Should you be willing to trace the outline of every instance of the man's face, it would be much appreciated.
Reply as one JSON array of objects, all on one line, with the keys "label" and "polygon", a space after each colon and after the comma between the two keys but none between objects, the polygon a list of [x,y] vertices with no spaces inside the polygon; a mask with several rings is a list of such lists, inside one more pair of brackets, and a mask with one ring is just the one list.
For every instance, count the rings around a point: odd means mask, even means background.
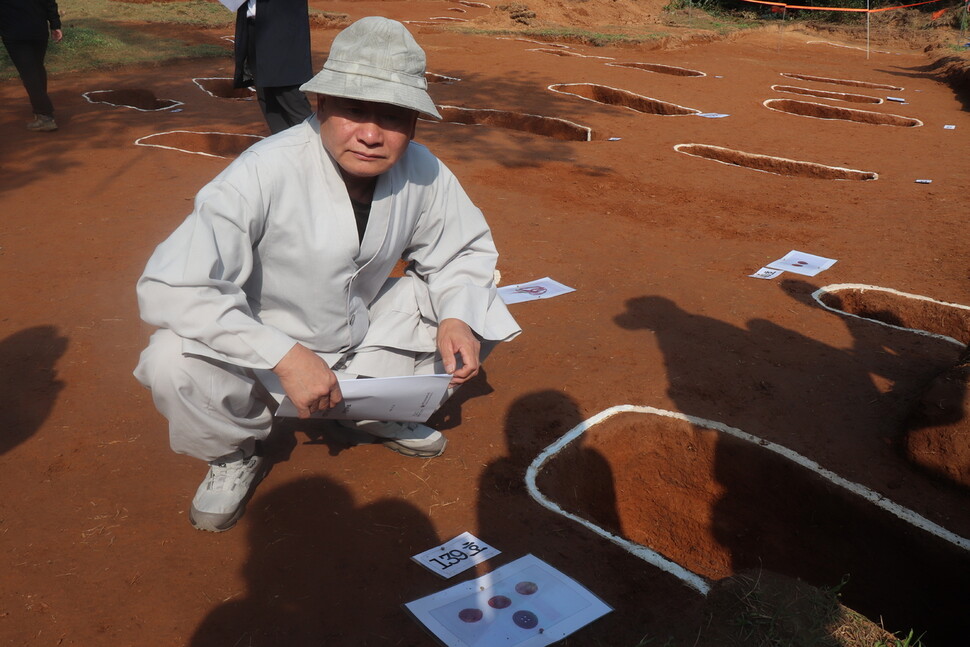
[{"label": "man's face", "polygon": [[417,116],[416,111],[387,104],[338,97],[317,95],[317,109],[323,145],[347,175],[357,178],[368,178],[375,177],[387,171],[400,159],[414,135]]}]

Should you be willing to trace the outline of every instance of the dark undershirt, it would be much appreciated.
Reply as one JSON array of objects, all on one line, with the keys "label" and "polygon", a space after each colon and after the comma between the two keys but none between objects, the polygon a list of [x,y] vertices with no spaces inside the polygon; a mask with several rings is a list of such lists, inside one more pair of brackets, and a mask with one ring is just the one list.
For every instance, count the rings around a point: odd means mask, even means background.
[{"label": "dark undershirt", "polygon": [[354,212],[358,233],[359,241],[361,244],[365,232],[369,216],[371,205],[368,203],[363,203],[351,198],[352,207]]}]

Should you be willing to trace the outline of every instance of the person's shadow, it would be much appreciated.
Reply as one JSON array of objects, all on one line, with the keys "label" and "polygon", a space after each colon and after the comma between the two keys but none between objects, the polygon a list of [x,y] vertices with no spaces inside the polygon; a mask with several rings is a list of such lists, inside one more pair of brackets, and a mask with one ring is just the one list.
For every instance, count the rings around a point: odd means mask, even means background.
[{"label": "person's shadow", "polygon": [[[836,348],[763,319],[750,320],[745,328],[686,312],[668,298],[649,296],[630,300],[615,321],[624,328],[652,330],[664,356],[669,384],[668,394],[681,412],[724,423],[802,454],[850,480],[863,481],[867,470],[878,462],[895,467],[896,479],[909,470],[889,445],[918,385],[936,370],[925,356],[891,346],[899,334],[858,319],[845,319],[854,342],[849,349]],[[721,493],[711,504],[710,533],[728,553],[731,572],[761,568],[803,579],[817,586],[836,586],[848,573],[850,582],[841,593],[849,606],[871,617],[884,617],[892,630],[931,629],[946,637],[961,604],[970,609],[968,595],[960,591],[959,580],[970,576],[970,560],[955,547],[918,530],[885,511],[758,445],[722,435],[714,450],[713,477]],[[810,296],[814,287],[803,281],[788,281],[782,286],[792,298],[817,308]],[[926,341],[937,363],[959,352]],[[938,573],[936,586],[928,587],[925,573]],[[876,378],[893,386],[879,389]]]},{"label": "person's shadow", "polygon": [[285,484],[252,500],[247,513],[251,552],[243,571],[248,585],[244,597],[230,600],[210,613],[195,632],[190,644],[194,647],[228,647],[246,645],[289,647],[318,647],[322,645],[427,645],[428,638],[401,605],[427,595],[427,578],[420,577],[421,567],[409,558],[440,543],[428,518],[406,501],[387,499],[356,508],[346,487],[324,476],[313,476]]},{"label": "person's shadow", "polygon": [[[568,637],[568,645],[634,645],[644,639],[644,633],[659,627],[687,645],[694,638],[689,627],[671,627],[664,619],[669,616],[681,617],[702,602],[701,598],[675,578],[651,566],[588,529],[540,505],[529,494],[525,480],[527,468],[546,447],[586,420],[574,399],[564,392],[548,389],[522,395],[510,406],[504,423],[508,454],[491,462],[484,470],[479,484],[477,537],[503,551],[492,568],[530,553],[579,582],[614,608],[612,612]],[[612,468],[607,458],[581,436],[546,462],[536,481],[541,494],[565,510],[616,535],[623,532]]]},{"label": "person's shadow", "polygon": [[0,456],[9,451],[32,436],[49,415],[64,384],[57,377],[55,364],[67,349],[68,339],[60,335],[54,326],[45,325],[26,329],[12,335],[0,342]]},{"label": "person's shadow", "polygon": [[[527,493],[524,479],[527,468],[544,447],[583,421],[578,407],[571,397],[561,391],[543,390],[522,396],[512,404],[506,417],[505,430],[508,455],[489,464],[483,474],[479,491],[479,527],[486,531],[493,528],[505,528],[510,518],[520,518],[509,514],[510,508],[520,507],[524,518],[547,514]],[[547,494],[565,510],[591,520],[615,533],[621,532],[611,467],[605,457],[595,449],[583,446],[582,436],[550,461],[540,476],[540,488],[545,480],[554,486],[556,492]],[[503,543],[510,550],[526,550],[533,543],[529,533],[512,531],[505,532]]]},{"label": "person's shadow", "polygon": [[[943,361],[928,361],[919,366],[915,377],[907,380],[906,372],[888,367],[906,350],[873,343],[873,321],[899,327],[924,325],[929,333],[948,336],[962,344],[970,343],[970,318],[960,310],[949,305],[897,297],[910,308],[909,321],[905,321],[885,303],[873,308],[855,303],[846,307],[839,292],[823,295],[823,300],[830,307],[857,315],[846,319],[846,324],[852,333],[858,352],[866,352],[873,359],[882,358],[886,367],[876,371],[881,375],[893,375],[893,390],[898,396],[888,403],[898,405],[896,432],[886,440],[896,446],[903,459],[935,480],[966,491],[970,486],[970,457],[967,453],[967,406],[970,402],[970,345],[960,346],[928,337],[921,337],[927,347],[938,346],[950,351],[941,353]],[[788,280],[783,282],[783,288],[798,301],[805,301],[813,287],[804,281]]]}]

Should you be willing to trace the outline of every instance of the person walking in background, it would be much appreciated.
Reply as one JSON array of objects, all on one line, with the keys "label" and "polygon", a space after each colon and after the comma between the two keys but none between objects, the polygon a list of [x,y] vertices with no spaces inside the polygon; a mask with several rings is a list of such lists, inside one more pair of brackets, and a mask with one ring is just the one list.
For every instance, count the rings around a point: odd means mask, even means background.
[{"label": "person walking in background", "polygon": [[259,104],[270,130],[274,134],[305,120],[312,112],[308,99],[298,87],[313,76],[310,48],[309,18],[307,0],[248,0],[237,9],[235,37],[235,63],[234,86],[238,88],[254,86]]},{"label": "person walking in background", "polygon": [[35,119],[27,124],[27,130],[47,132],[57,130],[53,106],[47,91],[47,73],[44,63],[49,39],[56,43],[61,41],[63,34],[56,0],[0,0],[0,35],[4,46],[17,71],[30,99]]}]

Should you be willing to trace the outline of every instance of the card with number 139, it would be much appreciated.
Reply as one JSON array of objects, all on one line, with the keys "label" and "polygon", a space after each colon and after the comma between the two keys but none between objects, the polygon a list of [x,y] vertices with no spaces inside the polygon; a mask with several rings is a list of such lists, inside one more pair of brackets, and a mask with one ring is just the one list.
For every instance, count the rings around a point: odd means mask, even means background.
[{"label": "card with number 139", "polygon": [[468,532],[464,532],[450,541],[412,557],[413,560],[444,578],[450,578],[466,570],[472,566],[501,553],[501,551],[483,542]]}]

